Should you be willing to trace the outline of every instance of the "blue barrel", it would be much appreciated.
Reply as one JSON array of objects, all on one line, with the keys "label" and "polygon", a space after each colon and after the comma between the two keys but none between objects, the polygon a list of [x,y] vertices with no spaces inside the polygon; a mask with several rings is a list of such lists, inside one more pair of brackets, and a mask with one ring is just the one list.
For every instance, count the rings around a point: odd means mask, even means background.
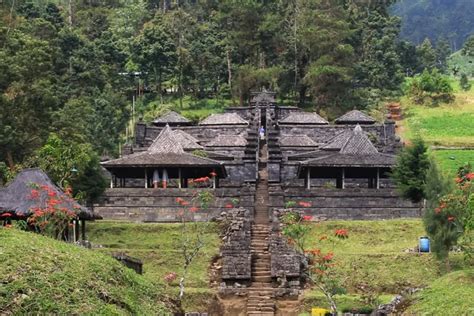
[{"label": "blue barrel", "polygon": [[424,236],[419,238],[419,251],[422,252],[430,252],[430,239],[428,237]]}]

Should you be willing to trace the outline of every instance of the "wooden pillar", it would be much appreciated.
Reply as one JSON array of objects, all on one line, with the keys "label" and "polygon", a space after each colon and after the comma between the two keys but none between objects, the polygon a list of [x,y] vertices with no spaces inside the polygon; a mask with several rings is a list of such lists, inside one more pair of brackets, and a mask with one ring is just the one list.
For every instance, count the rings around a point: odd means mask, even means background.
[{"label": "wooden pillar", "polygon": [[81,221],[81,230],[82,240],[86,240],[86,232],[85,221],[83,218]]},{"label": "wooden pillar", "polygon": [[178,168],[178,188],[180,188],[181,190],[182,186],[182,172],[181,168]]},{"label": "wooden pillar", "polygon": [[216,189],[217,185],[217,176],[213,176],[212,179],[212,188],[215,189]]},{"label": "wooden pillar", "polygon": [[310,169],[308,166],[306,174],[306,182],[305,180],[306,184],[305,182],[306,186],[306,189],[309,189],[307,190],[311,189],[311,182],[310,173]]},{"label": "wooden pillar", "polygon": [[344,189],[345,187],[345,169],[343,166],[341,174],[341,188]]},{"label": "wooden pillar", "polygon": [[113,180],[114,176],[112,175],[111,174],[110,187],[110,188],[114,188],[114,178]]},{"label": "wooden pillar", "polygon": [[74,220],[75,230],[75,241],[78,241],[80,238],[80,229],[79,220],[77,219],[78,220]]},{"label": "wooden pillar", "polygon": [[148,188],[148,179],[147,170],[145,167],[145,186],[143,187]]},{"label": "wooden pillar", "polygon": [[380,189],[380,168],[377,167],[376,170],[377,171],[376,176],[376,189]]}]

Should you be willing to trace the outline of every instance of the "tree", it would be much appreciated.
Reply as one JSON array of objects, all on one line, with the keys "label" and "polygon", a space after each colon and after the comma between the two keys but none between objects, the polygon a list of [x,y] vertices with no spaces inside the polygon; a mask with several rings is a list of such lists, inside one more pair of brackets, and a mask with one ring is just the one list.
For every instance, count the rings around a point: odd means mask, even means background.
[{"label": "tree", "polygon": [[446,73],[447,67],[447,60],[450,55],[451,55],[452,51],[449,42],[444,38],[442,38],[437,41],[435,50],[436,54],[436,63],[437,67],[442,73]]},{"label": "tree", "polygon": [[418,46],[417,47],[417,54],[420,61],[421,68],[420,71],[427,69],[427,70],[431,70],[436,67],[436,58],[437,60],[436,52],[432,45],[430,40],[427,38]]},{"label": "tree", "polygon": [[414,140],[412,144],[402,149],[397,158],[396,164],[392,172],[392,176],[395,181],[397,188],[403,197],[408,199],[415,203],[418,203],[426,197],[426,177],[428,169],[430,165],[427,153],[427,148],[423,140],[419,137]]},{"label": "tree", "polygon": [[455,97],[453,92],[453,88],[448,77],[440,73],[436,68],[429,71],[426,68],[422,73],[417,75],[412,78],[407,79],[405,86],[405,93],[416,103],[421,104],[436,105],[440,102],[449,102],[453,101]]},{"label": "tree", "polygon": [[474,57],[474,35],[471,35],[466,41],[463,46],[462,51],[461,49],[462,54],[467,56]]},{"label": "tree", "polygon": [[472,85],[469,80],[468,76],[464,73],[462,73],[460,79],[460,85],[461,89],[465,91],[469,91],[470,90]]},{"label": "tree", "polygon": [[457,244],[459,239],[469,228],[472,223],[472,184],[471,182],[474,178],[474,174],[471,170],[470,164],[460,168],[456,179],[457,187],[454,191],[448,192],[440,192],[446,194],[438,198],[438,203],[434,203],[435,199],[430,204],[425,213],[423,220],[425,228],[432,241],[432,249],[438,259],[445,261],[447,271],[450,271],[449,254],[450,249]]}]

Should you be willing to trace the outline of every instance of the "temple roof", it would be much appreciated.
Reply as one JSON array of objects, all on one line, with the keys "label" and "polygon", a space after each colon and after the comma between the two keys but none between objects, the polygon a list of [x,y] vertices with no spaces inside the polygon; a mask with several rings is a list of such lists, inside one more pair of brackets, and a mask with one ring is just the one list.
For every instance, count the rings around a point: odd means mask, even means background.
[{"label": "temple roof", "polygon": [[316,147],[319,145],[309,137],[306,135],[282,135],[279,140],[280,146],[289,147]]},{"label": "temple roof", "polygon": [[172,125],[187,124],[191,121],[187,119],[181,115],[176,112],[172,111],[169,112],[157,118],[153,121],[153,124],[158,125],[170,124]]},{"label": "temple roof", "polygon": [[377,121],[373,118],[362,112],[358,110],[353,110],[346,113],[335,120],[336,125],[337,124],[372,124],[376,122]]},{"label": "temple roof", "polygon": [[262,91],[263,92],[258,92],[252,93],[252,95],[251,102],[254,103],[262,102],[275,103],[276,101],[274,92]]},{"label": "temple roof", "polygon": [[138,167],[146,168],[144,167],[219,167],[220,171],[218,173],[221,175],[225,175],[225,171],[222,163],[208,158],[197,156],[184,152],[183,148],[175,134],[168,125],[160,132],[160,133],[149,148],[145,151],[125,156],[124,157],[100,163],[107,169]]},{"label": "temple roof", "polygon": [[203,146],[202,146],[197,143],[200,141],[191,135],[181,130],[174,130],[173,133],[175,138],[180,144],[183,148],[185,150],[194,150],[203,149]]},{"label": "temple roof", "polygon": [[237,135],[218,135],[218,136],[209,142],[206,146],[217,147],[244,147],[247,145],[247,141],[243,136]]},{"label": "temple roof", "polygon": [[220,114],[212,114],[203,120],[200,124],[201,125],[244,125],[242,124],[248,125],[248,121],[245,120],[240,116],[236,113],[224,113]]},{"label": "temple roof", "polygon": [[58,199],[63,202],[57,206],[59,207],[63,207],[76,212],[81,219],[87,219],[100,218],[99,216],[95,216],[90,210],[82,206],[74,200],[70,198],[58,187],[50,179],[41,169],[34,168],[34,169],[23,169],[10,184],[6,188],[0,189],[0,214],[8,212],[17,215],[27,216],[31,214],[31,208],[35,207],[46,208],[47,206],[47,199],[41,198],[38,201],[31,198],[31,191],[36,187],[47,186],[49,190],[55,193]]},{"label": "temple roof", "polygon": [[[358,125],[351,131],[345,131],[335,136],[330,143],[323,147],[319,153],[320,157],[301,162],[301,166],[325,166],[329,167],[334,166],[363,167],[389,167],[395,164],[395,156],[393,155],[379,153],[378,151],[372,143],[359,125]],[[329,151],[338,151],[333,153]]]},{"label": "temple roof", "polygon": [[328,121],[323,118],[316,113],[312,112],[292,112],[284,118],[280,120],[279,121],[280,124],[311,124],[324,125],[329,124]]}]

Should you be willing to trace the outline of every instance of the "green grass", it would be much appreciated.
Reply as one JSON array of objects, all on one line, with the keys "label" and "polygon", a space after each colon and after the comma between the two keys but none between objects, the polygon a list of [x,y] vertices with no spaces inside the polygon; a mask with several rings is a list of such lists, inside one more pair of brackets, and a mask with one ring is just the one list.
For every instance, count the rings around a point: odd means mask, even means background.
[{"label": "green grass", "polygon": [[[153,282],[164,283],[163,277],[170,272],[182,273],[183,259],[181,252],[181,233],[180,224],[132,223],[104,221],[98,221],[88,225],[87,237],[91,242],[104,246],[97,251],[108,253],[117,252],[124,252],[131,256],[141,259],[144,264],[144,277]],[[218,254],[220,243],[216,224],[196,223],[206,228],[204,239],[205,246],[190,267],[186,283],[188,295],[185,295],[184,306],[194,310],[198,310],[206,305],[206,301],[210,299],[214,293],[209,284],[208,268],[213,257]],[[167,288],[169,295],[177,295],[178,279]]]},{"label": "green grass", "polygon": [[[359,297],[364,291],[360,288],[369,289],[383,302],[387,301],[407,287],[426,287],[442,275],[442,267],[431,254],[406,253],[407,249],[417,246],[419,237],[425,235],[422,221],[417,219],[398,219],[396,220],[374,221],[329,221],[314,225],[311,235],[307,242],[307,248],[320,248],[324,252],[334,252],[337,273],[348,294],[335,298],[342,308],[353,306],[357,308],[365,306]],[[305,297],[305,310],[309,311],[311,306],[329,307],[318,290],[310,290]],[[345,240],[333,239],[334,229],[345,228],[349,230],[349,238]],[[451,256],[454,269],[462,269],[466,264],[458,253]],[[319,241],[320,236],[328,236],[329,240]]]},{"label": "green grass", "polygon": [[435,150],[431,152],[443,171],[454,177],[459,167],[463,166],[464,164],[469,163],[474,166],[474,150]]},{"label": "green grass", "polygon": [[440,105],[436,107],[430,107],[414,104],[407,98],[402,98],[402,104],[406,120],[403,124],[404,128],[404,132],[402,136],[406,139],[412,139],[418,132],[426,142],[433,145],[456,146],[474,146],[474,89],[468,92],[460,92],[456,93],[456,99],[453,103]]},{"label": "green grass", "polygon": [[445,275],[432,283],[428,288],[415,295],[415,303],[409,307],[407,314],[424,315],[474,315],[474,271],[471,267],[471,269],[453,272]]},{"label": "green grass", "polygon": [[36,234],[17,230],[0,228],[0,263],[2,270],[0,277],[0,314],[10,315],[39,314],[80,315],[165,315],[173,313],[166,305],[171,306],[164,294],[164,289],[162,285],[151,282],[122,265],[112,257]]}]

